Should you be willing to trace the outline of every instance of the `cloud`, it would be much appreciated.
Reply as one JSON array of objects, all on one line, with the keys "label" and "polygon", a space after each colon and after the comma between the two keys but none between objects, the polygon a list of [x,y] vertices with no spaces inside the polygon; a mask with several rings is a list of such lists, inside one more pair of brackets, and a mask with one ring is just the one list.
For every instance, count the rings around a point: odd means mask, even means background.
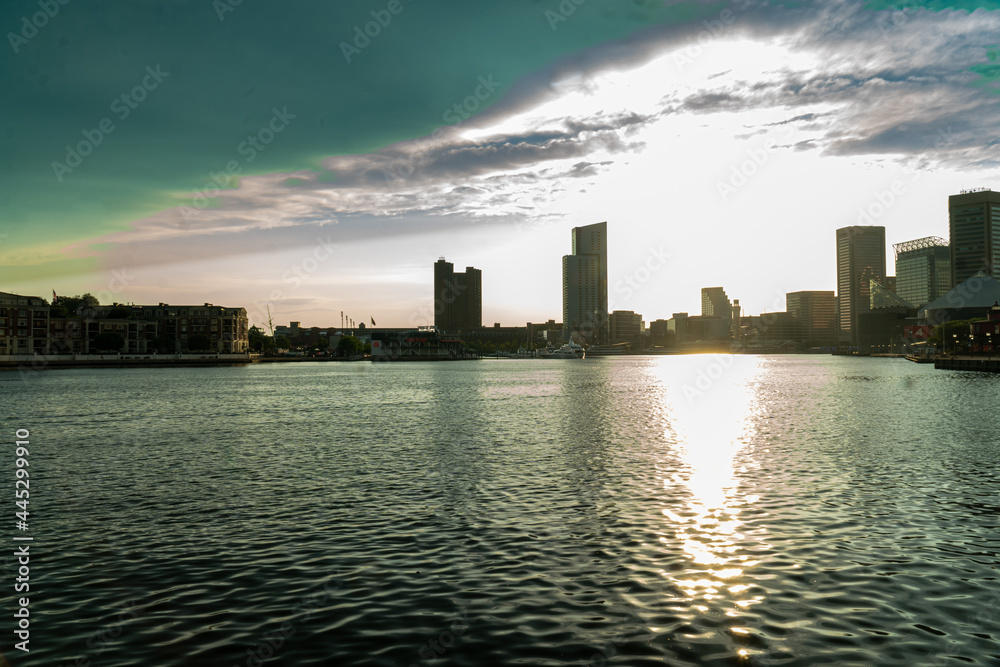
[{"label": "cloud", "polygon": [[[673,116],[741,115],[763,110],[779,111],[785,118],[746,122],[751,134],[779,127],[795,127],[798,136],[784,143],[797,151],[815,151],[827,155],[889,155],[903,160],[975,168],[994,165],[993,146],[982,138],[998,136],[1000,98],[970,84],[976,79],[969,69],[986,58],[983,43],[1000,43],[1000,15],[982,12],[870,12],[854,1],[771,6],[761,2],[704,5],[705,12],[731,10],[735,19],[713,34],[703,21],[656,26],[560,60],[522,80],[481,115],[417,139],[392,144],[376,152],[326,157],[319,168],[243,177],[238,188],[219,190],[211,204],[188,197],[182,206],[136,221],[130,228],[69,249],[75,257],[102,254],[151,262],[171,262],[218,253],[232,254],[309,244],[321,227],[342,242],[484,223],[561,214],[551,205],[614,167],[620,155],[644,151],[643,131]],[[655,103],[645,108],[604,108],[592,101],[605,80],[694,44],[704,52],[728,48],[731,64],[700,80],[698,89],[684,89],[677,67],[665,67]],[[744,75],[741,47],[762,43],[791,56],[783,63],[764,63],[756,75]],[[589,105],[569,113],[546,115],[537,109],[574,94]],[[516,117],[522,120],[513,130],[504,124]],[[522,119],[538,113],[533,123]]]}]

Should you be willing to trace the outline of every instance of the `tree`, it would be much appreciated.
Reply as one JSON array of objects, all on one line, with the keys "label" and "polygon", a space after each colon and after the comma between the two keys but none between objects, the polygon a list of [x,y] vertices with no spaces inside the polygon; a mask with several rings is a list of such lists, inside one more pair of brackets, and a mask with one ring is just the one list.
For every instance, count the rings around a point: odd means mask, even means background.
[{"label": "tree", "polygon": [[119,334],[112,332],[104,332],[95,337],[92,344],[93,348],[100,352],[119,352],[124,346],[124,338]]},{"label": "tree", "polygon": [[159,353],[163,353],[168,354],[176,352],[176,340],[171,337],[155,337],[151,343],[153,348]]},{"label": "tree", "polygon": [[329,347],[330,343],[329,344],[329,339],[324,337],[319,337],[316,346],[320,351],[325,350]]},{"label": "tree", "polygon": [[338,353],[345,356],[350,356],[363,352],[365,346],[358,338],[351,336],[342,336],[336,348]]},{"label": "tree", "polygon": [[256,326],[251,326],[248,333],[248,338],[249,346],[252,351],[261,352],[267,348],[272,348],[275,346],[272,338],[264,334],[262,330]]},{"label": "tree", "polygon": [[210,351],[214,352],[212,341],[206,334],[192,334],[188,340],[188,350],[192,352],[206,352]]},{"label": "tree", "polygon": [[928,342],[936,346],[941,347],[949,352],[956,352],[960,351],[966,347],[968,343],[969,333],[970,329],[968,320],[956,320],[943,323],[934,329],[933,334],[928,338]]},{"label": "tree", "polygon": [[287,350],[291,348],[291,343],[284,335],[278,335],[274,337],[275,346],[280,349],[284,349]]},{"label": "tree", "polygon": [[69,315],[75,315],[80,308],[89,307],[94,307],[100,305],[98,299],[88,292],[87,294],[68,297],[64,296],[58,298],[58,306],[65,309]]}]

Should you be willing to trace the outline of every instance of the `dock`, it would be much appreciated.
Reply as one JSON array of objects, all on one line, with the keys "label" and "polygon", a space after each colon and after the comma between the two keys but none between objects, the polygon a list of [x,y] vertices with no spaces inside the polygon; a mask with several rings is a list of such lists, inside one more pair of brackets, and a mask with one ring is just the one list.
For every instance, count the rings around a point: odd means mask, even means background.
[{"label": "dock", "polygon": [[961,357],[945,357],[934,359],[934,365],[935,369],[955,370],[1000,373],[1000,356],[996,357],[976,357],[965,356]]}]

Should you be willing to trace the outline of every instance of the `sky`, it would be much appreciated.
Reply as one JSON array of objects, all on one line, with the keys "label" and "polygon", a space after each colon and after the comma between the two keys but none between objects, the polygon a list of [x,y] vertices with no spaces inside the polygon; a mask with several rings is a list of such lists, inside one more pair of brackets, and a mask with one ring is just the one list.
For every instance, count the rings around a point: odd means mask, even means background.
[{"label": "sky", "polygon": [[510,326],[561,318],[561,256],[571,252],[571,228],[608,221],[610,309],[638,311],[647,322],[679,312],[700,313],[700,288],[720,285],[751,314],[784,310],[786,291],[835,289],[835,229],[854,224],[885,225],[890,273],[893,244],[926,236],[948,237],[947,197],[969,187],[1000,189],[1000,2],[809,2],[632,0],[330,1],[200,0],[83,3],[78,0],[6,0],[0,11],[0,291],[41,296],[90,292],[103,302],[246,306],[252,324],[302,322],[303,326],[339,326],[341,313],[356,321],[403,327],[433,323],[433,263],[439,258],[483,270],[483,323]]}]

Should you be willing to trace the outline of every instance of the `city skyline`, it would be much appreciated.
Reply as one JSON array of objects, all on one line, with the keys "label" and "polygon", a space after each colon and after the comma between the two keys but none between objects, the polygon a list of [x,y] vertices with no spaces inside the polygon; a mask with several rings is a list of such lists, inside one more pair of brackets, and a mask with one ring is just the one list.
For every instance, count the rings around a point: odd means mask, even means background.
[{"label": "city skyline", "polygon": [[[433,323],[432,280],[425,268],[440,256],[457,257],[484,272],[482,322],[515,323],[559,318],[561,266],[566,230],[597,220],[609,220],[608,307],[666,318],[672,312],[698,312],[701,287],[723,284],[748,314],[779,310],[788,291],[832,289],[836,284],[832,231],[850,225],[884,225],[888,244],[948,233],[947,197],[968,188],[1000,185],[1000,170],[985,138],[996,134],[995,44],[1000,43],[1000,13],[978,2],[937,11],[912,2],[903,10],[874,3],[786,3],[780,8],[751,1],[631,6],[584,3],[565,16],[558,3],[472,9],[399,4],[399,12],[307,2],[274,13],[245,3],[226,9],[180,1],[162,7],[61,5],[57,14],[34,26],[37,3],[15,1],[0,8],[0,25],[7,26],[0,127],[0,168],[9,187],[0,193],[0,289],[20,294],[93,293],[103,301],[245,303],[255,325],[263,323],[267,307],[278,320],[336,322],[341,310],[400,327]],[[515,57],[505,56],[513,39],[524,45]],[[433,53],[420,47],[427,39],[440,45]],[[108,35],[102,25],[129,25]]]}]

